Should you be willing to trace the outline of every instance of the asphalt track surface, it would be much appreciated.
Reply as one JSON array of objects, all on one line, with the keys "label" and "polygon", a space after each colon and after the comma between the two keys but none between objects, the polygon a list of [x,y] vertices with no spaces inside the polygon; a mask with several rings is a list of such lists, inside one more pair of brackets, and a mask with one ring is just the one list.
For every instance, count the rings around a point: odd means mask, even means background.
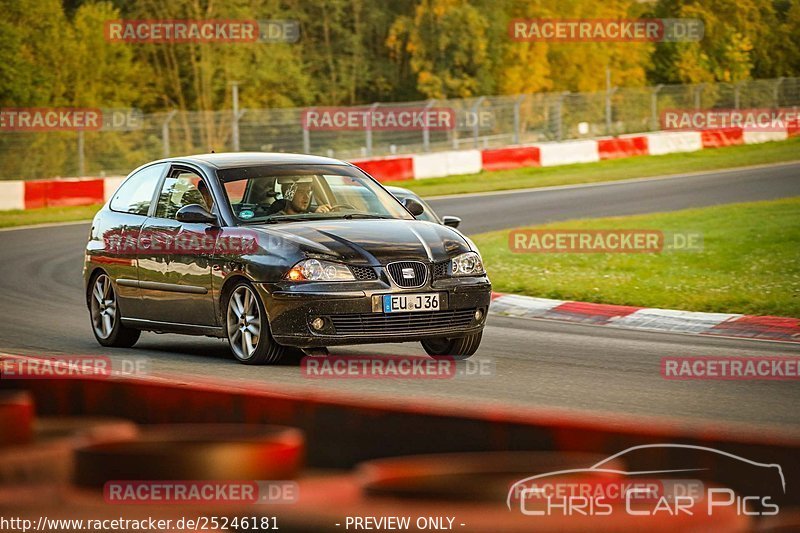
[{"label": "asphalt track surface", "polygon": [[[89,224],[79,224],[0,232],[0,311],[0,352],[48,356],[56,354],[107,355],[115,359],[145,357],[152,373],[194,378],[235,380],[244,386],[269,388],[273,383],[302,391],[337,391],[400,404],[406,399],[517,409],[581,411],[596,420],[652,417],[700,428],[722,423],[800,436],[800,385],[795,381],[670,381],[660,377],[661,358],[669,356],[739,356],[800,355],[800,345],[794,344],[635,331],[549,321],[490,317],[479,353],[468,363],[460,363],[459,372],[474,371],[477,360],[491,369],[491,375],[475,376],[458,375],[451,379],[307,379],[296,360],[275,367],[247,367],[231,360],[225,340],[145,333],[133,349],[108,350],[97,345],[92,335],[84,302],[81,276],[82,254]],[[767,168],[727,171],[695,176],[594,186],[444,198],[431,202],[440,213],[462,216],[466,233],[555,220],[661,211],[732,202],[800,196],[800,163]],[[424,355],[418,343],[351,346],[332,350],[332,354]]]}]

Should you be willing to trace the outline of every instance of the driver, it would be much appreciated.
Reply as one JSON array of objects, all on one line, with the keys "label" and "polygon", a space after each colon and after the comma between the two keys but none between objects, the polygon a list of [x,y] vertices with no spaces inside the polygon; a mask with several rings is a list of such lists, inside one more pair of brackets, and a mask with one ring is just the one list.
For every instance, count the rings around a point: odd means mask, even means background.
[{"label": "driver", "polygon": [[[285,203],[283,207],[277,214],[291,215],[308,213],[310,208],[312,191],[312,183],[308,181],[293,182],[287,190],[284,196]],[[317,207],[314,212],[319,213],[325,213],[330,211],[330,206],[324,204]]]}]

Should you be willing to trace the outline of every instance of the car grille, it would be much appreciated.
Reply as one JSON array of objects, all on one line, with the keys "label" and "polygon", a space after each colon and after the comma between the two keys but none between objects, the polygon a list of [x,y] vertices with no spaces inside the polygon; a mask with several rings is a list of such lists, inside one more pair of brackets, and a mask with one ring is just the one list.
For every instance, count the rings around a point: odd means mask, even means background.
[{"label": "car grille", "polygon": [[444,262],[435,263],[432,268],[433,268],[433,279],[440,279],[448,276],[449,265],[450,261],[442,261]]},{"label": "car grille", "polygon": [[[393,281],[400,287],[409,288],[419,287],[425,284],[427,278],[428,268],[424,263],[417,261],[398,261],[400,262],[389,263],[386,268]],[[413,277],[408,278],[404,276],[404,271],[408,272],[409,268],[413,274]]]},{"label": "car grille", "polygon": [[377,275],[373,267],[360,266],[356,266],[348,265],[355,279],[360,281],[373,280],[377,279]]},{"label": "car grille", "polygon": [[467,327],[471,325],[474,319],[475,309],[466,309],[464,310],[455,310],[424,312],[385,313],[331,315],[330,318],[337,334],[365,335],[374,334],[405,334],[426,333]]}]

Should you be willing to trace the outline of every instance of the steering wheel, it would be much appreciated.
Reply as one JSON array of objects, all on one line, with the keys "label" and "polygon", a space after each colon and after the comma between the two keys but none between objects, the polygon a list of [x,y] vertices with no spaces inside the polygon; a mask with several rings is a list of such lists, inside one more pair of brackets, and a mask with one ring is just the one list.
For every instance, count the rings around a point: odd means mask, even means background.
[{"label": "steering wheel", "polygon": [[329,211],[332,211],[342,209],[346,209],[357,210],[357,208],[349,204],[335,204],[331,206],[330,207]]}]

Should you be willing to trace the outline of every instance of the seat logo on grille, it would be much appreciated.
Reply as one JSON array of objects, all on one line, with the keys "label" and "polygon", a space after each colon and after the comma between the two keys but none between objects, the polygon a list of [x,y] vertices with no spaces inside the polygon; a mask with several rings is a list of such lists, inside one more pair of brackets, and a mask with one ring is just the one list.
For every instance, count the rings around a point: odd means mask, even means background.
[{"label": "seat logo on grille", "polygon": [[402,271],[402,275],[404,279],[414,279],[415,277],[414,269],[412,268],[403,268]]}]

